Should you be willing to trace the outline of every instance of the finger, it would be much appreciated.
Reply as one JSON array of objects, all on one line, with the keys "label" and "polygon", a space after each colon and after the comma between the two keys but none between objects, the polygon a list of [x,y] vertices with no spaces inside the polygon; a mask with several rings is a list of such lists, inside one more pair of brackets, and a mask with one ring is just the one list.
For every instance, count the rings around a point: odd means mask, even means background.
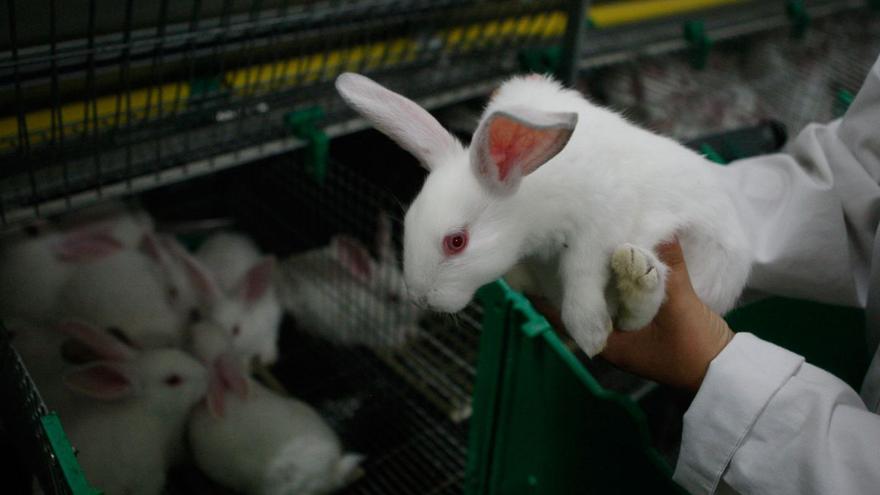
[{"label": "finger", "polygon": [[672,241],[665,241],[657,246],[656,251],[659,257],[670,269],[675,270],[679,267],[686,267],[685,261],[682,249],[677,237],[673,237]]}]

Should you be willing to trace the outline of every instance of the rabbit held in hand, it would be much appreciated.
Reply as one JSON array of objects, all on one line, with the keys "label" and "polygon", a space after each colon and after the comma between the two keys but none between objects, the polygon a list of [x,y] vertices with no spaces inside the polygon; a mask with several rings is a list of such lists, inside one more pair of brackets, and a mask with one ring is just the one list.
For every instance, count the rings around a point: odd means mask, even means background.
[{"label": "rabbit held in hand", "polygon": [[182,351],[174,349],[143,351],[127,361],[97,361],[75,368],[65,375],[65,383],[72,390],[93,401],[64,423],[72,444],[79,450],[78,458],[90,482],[109,495],[120,494],[152,495],[161,493],[165,483],[166,471],[179,453],[188,412],[205,394],[208,376],[204,367]]},{"label": "rabbit held in hand", "polygon": [[343,487],[351,480],[363,456],[344,452],[335,433],[313,409],[301,401],[277,395],[254,381],[250,385],[251,393],[247,399],[231,396],[227,399],[223,417],[211,413],[206,405],[194,409],[189,421],[189,439],[194,459],[198,467],[215,481],[229,488],[250,495],[281,495],[285,494],[314,495],[329,493]]},{"label": "rabbit held in hand", "polygon": [[[411,101],[358,74],[342,74],[335,83],[343,98],[380,130],[416,156],[430,174],[405,217],[404,274],[412,297],[436,310],[454,312],[464,308],[479,287],[503,275],[517,263],[525,263],[546,297],[560,305],[564,323],[581,348],[591,357],[602,350],[616,316],[618,326],[631,331],[649,322],[662,302],[666,268],[653,254],[654,245],[678,235],[698,294],[715,312],[730,310],[746,281],[750,266],[746,239],[730,200],[716,182],[717,167],[680,144],[631,124],[619,115],[590,103],[575,91],[564,89],[556,81],[540,76],[516,77],[503,84],[492,97],[468,148],[464,147],[427,112]],[[611,284],[612,256],[619,250],[632,254],[631,264],[655,271],[656,280],[639,289],[655,293],[631,298],[624,291],[632,284]],[[617,266],[617,272],[633,271]]]},{"label": "rabbit held in hand", "polygon": [[372,258],[367,248],[357,239],[344,235],[336,235],[326,246],[292,256],[281,263],[278,278],[279,298],[284,308],[294,316],[299,327],[340,345],[364,345],[378,349],[397,348],[419,332],[418,321],[422,313],[406,296],[406,290],[391,236],[391,220],[383,211],[379,218],[376,236],[376,249],[379,254],[378,261]]}]

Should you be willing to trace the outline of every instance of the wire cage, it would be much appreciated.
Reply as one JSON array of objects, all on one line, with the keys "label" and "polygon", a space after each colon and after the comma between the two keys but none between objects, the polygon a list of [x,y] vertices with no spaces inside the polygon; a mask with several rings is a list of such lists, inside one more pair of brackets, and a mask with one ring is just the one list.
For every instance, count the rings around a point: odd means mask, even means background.
[{"label": "wire cage", "polygon": [[[380,212],[391,212],[394,244],[399,248],[401,206],[418,190],[423,176],[410,157],[367,132],[340,138],[365,127],[336,97],[331,81],[342,71],[364,72],[431,109],[484,96],[504,78],[522,68],[542,71],[565,35],[573,2],[558,0],[222,0],[123,2],[92,0],[26,2],[8,0],[0,27],[0,225],[7,229],[114,197],[133,195],[159,220],[159,225],[195,246],[218,225],[247,232],[265,251],[279,256],[282,285],[292,258],[322,247],[340,233],[373,247]],[[377,340],[352,346],[332,344],[288,317],[283,323],[279,364],[258,374],[267,384],[312,404],[340,435],[347,448],[366,454],[365,475],[343,493],[483,494],[536,486],[503,442],[531,449],[539,433],[562,443],[578,437],[552,423],[556,410],[513,409],[510,404],[545,392],[567,411],[598,412],[603,419],[626,416],[606,432],[623,432],[653,479],[675,492],[663,463],[647,439],[645,421],[623,397],[651,411],[647,423],[665,460],[674,462],[680,416],[653,385],[598,362],[584,363],[550,332],[529,335],[545,322],[518,297],[493,285],[494,303],[480,299],[454,318],[420,315],[417,334],[399,335],[392,312],[362,302],[364,288],[317,271],[310,274],[324,281],[320,294],[345,319],[370,328]],[[742,2],[710,11],[646,23],[590,31],[576,65],[586,77],[579,85],[652,127],[681,139],[753,124],[764,117],[779,118],[794,131],[803,120],[833,114],[862,80],[877,31],[876,19],[858,23],[858,15],[814,23],[804,40],[789,40],[792,18],[767,2]],[[4,332],[0,331],[0,380],[16,394],[4,416],[18,419],[0,426],[22,432],[29,465],[51,493],[89,493],[84,479],[62,469],[72,452],[52,420]],[[777,31],[747,43],[750,51],[715,47],[703,72],[689,69],[699,45],[682,37],[682,23],[706,17],[706,32],[723,40],[776,27]],[[734,99],[741,112],[727,119],[668,120],[670,101],[706,107],[715,95]],[[745,80],[768,61],[801,75],[822,94],[821,107],[806,108],[775,69]],[[588,473],[582,467],[540,459],[554,444],[548,441],[528,455],[545,477],[567,484]],[[170,493],[223,493],[191,466],[175,470],[168,488]],[[816,18],[853,8],[853,1],[807,0]],[[774,128],[762,127],[760,151],[775,151],[782,142]],[[555,376],[566,382],[562,399],[543,381]],[[831,56],[831,69],[816,69],[810,58]],[[609,469],[608,486],[633,476]],[[613,435],[603,437],[621,456]],[[691,143],[700,150],[711,139]],[[513,380],[517,373],[535,380]],[[484,342],[493,343],[487,359]]]},{"label": "wire cage", "polygon": [[565,29],[564,1],[536,1],[390,0],[302,1],[278,0],[168,2],[122,3],[93,0],[30,2],[12,0],[6,3],[0,41],[0,108],[0,155],[4,161],[0,185],[0,224],[62,210],[101,197],[135,191],[283,152],[303,145],[294,126],[285,123],[285,115],[320,106],[320,115],[312,120],[332,136],[352,130],[343,124],[351,117],[332,89],[332,81],[342,70],[369,73],[386,82],[405,80],[411,95],[431,106],[483,93],[499,78],[516,70],[519,48],[557,44]]},{"label": "wire cage", "polygon": [[[275,386],[315,406],[341,436],[347,448],[365,454],[364,476],[342,493],[418,493],[441,494],[462,493],[467,453],[467,428],[476,374],[477,352],[483,318],[480,304],[472,304],[454,320],[428,316],[421,318],[419,332],[403,340],[393,325],[397,316],[383,306],[358,304],[355,299],[364,295],[352,280],[332,280],[333,275],[318,270],[313,276],[326,283],[322,298],[349,321],[364,321],[363,332],[376,334],[374,340],[347,347],[308,332],[294,319],[286,320],[282,330],[279,361],[270,371]],[[162,217],[162,205],[172,205],[170,198],[189,197],[196,203],[187,209],[227,219],[226,223],[248,232],[268,251],[279,255],[282,278],[290,256],[324,245],[331,236],[343,233],[359,238],[368,246],[374,237],[377,214],[382,211],[391,212],[395,232],[394,243],[398,243],[400,208],[395,196],[356,171],[359,167],[332,161],[322,183],[316,180],[302,161],[286,156],[146,195],[142,200]],[[211,493],[218,489],[191,469],[176,474],[170,487],[171,493]]]}]

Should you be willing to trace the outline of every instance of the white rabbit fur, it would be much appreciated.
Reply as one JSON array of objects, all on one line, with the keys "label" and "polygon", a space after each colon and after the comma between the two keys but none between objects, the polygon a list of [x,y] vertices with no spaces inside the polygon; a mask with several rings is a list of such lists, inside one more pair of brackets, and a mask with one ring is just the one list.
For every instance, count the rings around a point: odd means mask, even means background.
[{"label": "white rabbit fur", "polygon": [[79,450],[78,459],[91,483],[109,495],[118,494],[152,495],[162,493],[166,472],[180,449],[188,413],[204,395],[207,384],[207,372],[197,361],[178,349],[163,349],[144,352],[129,362],[96,362],[73,369],[64,377],[68,386],[87,397],[93,398],[92,402],[64,422],[73,446]]},{"label": "white rabbit fur", "polygon": [[[346,73],[337,79],[337,88],[349,104],[416,157],[431,172],[405,217],[404,272],[411,295],[436,310],[454,312],[464,308],[480,286],[502,276],[518,262],[525,262],[546,296],[560,305],[564,323],[584,351],[591,356],[601,351],[611,327],[611,317],[617,315],[619,293],[610,283],[612,253],[622,250],[656,276],[644,289],[655,292],[654,296],[621,294],[628,313],[639,315],[623,326],[633,329],[650,321],[663,298],[666,267],[652,254],[655,245],[678,235],[697,294],[717,313],[731,309],[745,284],[750,266],[747,243],[729,198],[716,183],[715,165],[675,142],[632,125],[619,115],[594,105],[575,92],[541,76],[515,77],[502,85],[490,101],[469,149],[464,147],[421,107],[361,76]],[[444,236],[466,229],[470,240],[461,254],[446,256],[442,244]]]},{"label": "white rabbit fur", "polygon": [[145,211],[124,209],[119,205],[97,217],[92,212],[74,215],[75,219],[63,221],[60,228],[45,224],[38,228],[39,233],[31,235],[20,232],[9,236],[0,243],[0,316],[24,318],[31,321],[49,321],[48,317],[53,315],[60,289],[74,272],[118,251],[137,246],[145,234],[153,230],[154,222]]},{"label": "white rabbit fur", "polygon": [[341,345],[364,345],[379,349],[397,348],[419,332],[418,322],[423,312],[408,300],[402,272],[397,263],[397,256],[391,240],[390,221],[384,213],[380,217],[375,241],[379,259],[373,259],[365,246],[355,239],[342,235],[334,237],[328,245],[291,256],[280,265],[278,286],[280,299],[284,308],[296,318],[298,327]]},{"label": "white rabbit fur", "polygon": [[149,348],[181,345],[183,328],[187,315],[174,310],[169,299],[168,289],[159,275],[155,261],[139,251],[125,250],[85,266],[76,268],[61,288],[55,317],[61,319],[74,318],[89,322],[103,328],[116,327],[138,347]]},{"label": "white rabbit fur", "polygon": [[[248,358],[256,354],[265,365],[276,362],[278,333],[283,314],[272,280],[272,272],[274,268],[274,259],[265,256],[251,239],[241,234],[229,232],[219,232],[208,238],[197,250],[196,257],[213,276],[224,296],[223,306],[214,310],[216,318],[222,326],[238,330],[232,335],[233,347]],[[260,269],[267,261],[270,265],[264,287],[260,287],[258,296],[250,302],[245,288],[249,281],[256,282],[255,277],[261,276]]]},{"label": "white rabbit fur", "polygon": [[227,400],[226,411],[222,418],[211,414],[205,405],[196,407],[189,420],[189,440],[195,464],[213,480],[231,489],[250,495],[316,495],[328,493],[346,486],[363,458],[359,455],[343,452],[339,439],[322,418],[308,405],[295,399],[277,395],[256,382],[252,382],[248,399],[231,397]]}]

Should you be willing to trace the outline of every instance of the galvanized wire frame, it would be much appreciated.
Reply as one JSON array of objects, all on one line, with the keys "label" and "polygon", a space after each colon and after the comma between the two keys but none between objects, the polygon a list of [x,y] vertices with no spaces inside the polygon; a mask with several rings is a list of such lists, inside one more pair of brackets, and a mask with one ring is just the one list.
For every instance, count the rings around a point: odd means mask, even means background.
[{"label": "galvanized wire frame", "polygon": [[411,96],[445,99],[476,95],[516,68],[516,56],[519,48],[557,44],[565,28],[564,1],[466,1],[368,0],[322,1],[252,0],[246,5],[225,0],[159,1],[147,8],[128,0],[109,7],[96,0],[50,1],[46,13],[38,3],[8,0],[0,48],[0,105],[12,112],[0,117],[0,225],[53,213],[107,196],[123,194],[278,153],[303,145],[282,123],[284,114],[305,107],[322,106],[328,118],[319,125],[341,123],[352,116],[333,93],[331,82],[341,70],[365,72],[386,80],[402,79]]}]

